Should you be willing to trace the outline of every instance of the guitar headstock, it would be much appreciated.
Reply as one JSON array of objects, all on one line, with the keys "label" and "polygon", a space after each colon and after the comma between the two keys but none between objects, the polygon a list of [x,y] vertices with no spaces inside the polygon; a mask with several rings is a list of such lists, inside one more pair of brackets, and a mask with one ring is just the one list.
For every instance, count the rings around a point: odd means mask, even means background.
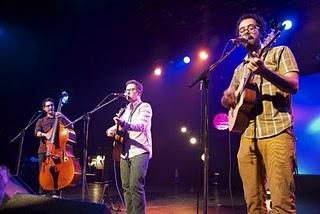
[{"label": "guitar headstock", "polygon": [[272,43],[276,41],[276,40],[280,35],[281,32],[284,28],[284,26],[277,26],[272,28],[270,33],[268,35],[264,40],[263,45],[263,47],[260,53],[260,55],[268,48],[272,45]]}]

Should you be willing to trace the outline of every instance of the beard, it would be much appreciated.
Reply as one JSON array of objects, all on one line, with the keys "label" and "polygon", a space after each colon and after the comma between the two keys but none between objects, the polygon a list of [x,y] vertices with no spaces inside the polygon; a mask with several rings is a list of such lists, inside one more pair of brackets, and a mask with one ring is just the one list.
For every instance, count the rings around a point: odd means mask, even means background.
[{"label": "beard", "polygon": [[248,52],[253,52],[253,51],[257,52],[260,48],[261,47],[260,40],[256,39],[251,39],[245,44],[244,45]]}]

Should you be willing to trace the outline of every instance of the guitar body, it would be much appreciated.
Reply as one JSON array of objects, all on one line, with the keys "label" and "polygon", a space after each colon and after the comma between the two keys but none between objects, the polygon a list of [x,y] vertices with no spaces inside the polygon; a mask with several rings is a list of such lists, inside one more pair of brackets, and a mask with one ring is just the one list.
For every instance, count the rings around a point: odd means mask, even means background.
[{"label": "guitar body", "polygon": [[55,189],[61,189],[70,185],[74,182],[75,166],[74,159],[72,158],[64,158],[64,160],[59,159],[61,158],[56,158],[52,157],[54,158],[47,158],[43,164],[42,164],[40,173],[39,177],[39,181],[42,188],[46,190],[51,191]]},{"label": "guitar body", "polygon": [[122,144],[117,142],[115,142],[113,143],[113,147],[112,156],[113,160],[118,161],[120,161],[120,156],[122,152]]},{"label": "guitar body", "polygon": [[[118,161],[120,161],[120,156],[122,152],[123,144],[125,143],[125,139],[128,134],[118,123],[116,126],[116,127],[114,139],[113,145],[113,149],[112,156],[113,160]],[[119,117],[125,112],[125,107],[122,107],[116,115]]]},{"label": "guitar body", "polygon": [[255,104],[256,98],[256,91],[252,89],[248,88],[244,89],[239,98],[237,104],[234,108],[230,108],[228,114],[229,131],[234,132],[241,133],[245,130],[248,125],[249,121],[249,117],[248,116],[250,113]]},{"label": "guitar body", "polygon": [[[80,180],[81,176],[81,167],[78,159],[72,157],[67,160],[59,164],[56,164],[56,166],[52,168],[52,164],[42,164],[41,169],[39,180],[40,184],[43,188],[44,189],[48,191],[51,191],[55,189],[61,189],[68,186],[74,186],[78,184]],[[55,185],[54,177],[58,176],[57,182]],[[53,187],[57,184],[58,188]]]},{"label": "guitar body", "polygon": [[113,160],[118,161],[120,161],[120,156],[122,152],[122,148],[125,141],[126,132],[124,132],[120,126],[118,126],[116,132],[116,134],[114,138],[113,146],[113,150],[112,157],[113,155]]},{"label": "guitar body", "polygon": [[[50,140],[46,141],[47,151],[49,155],[47,155],[46,160],[42,163],[41,168],[39,175],[39,182],[42,188],[46,190],[51,191],[55,189],[61,189],[68,186],[77,184],[80,179],[81,175],[81,168],[78,160],[74,156],[71,147],[67,142],[75,142],[75,132],[71,129],[64,128],[62,124],[59,124],[59,132],[58,144],[53,143],[52,144]],[[48,132],[52,134],[52,129]],[[68,150],[65,149],[68,148]]]}]

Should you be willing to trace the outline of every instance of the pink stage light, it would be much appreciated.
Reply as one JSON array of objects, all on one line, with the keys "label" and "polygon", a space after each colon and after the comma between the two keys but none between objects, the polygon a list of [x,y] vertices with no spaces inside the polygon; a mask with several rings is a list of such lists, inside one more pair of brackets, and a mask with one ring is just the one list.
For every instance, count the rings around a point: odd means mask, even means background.
[{"label": "pink stage light", "polygon": [[215,116],[213,120],[213,125],[216,129],[220,130],[224,130],[228,129],[228,115],[225,113],[219,113],[216,115]]}]

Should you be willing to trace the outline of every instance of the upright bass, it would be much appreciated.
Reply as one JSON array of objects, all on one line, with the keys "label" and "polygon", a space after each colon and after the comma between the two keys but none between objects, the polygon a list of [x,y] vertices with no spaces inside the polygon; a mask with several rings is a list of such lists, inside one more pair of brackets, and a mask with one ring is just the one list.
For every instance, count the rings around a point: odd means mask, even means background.
[{"label": "upright bass", "polygon": [[[49,191],[57,190],[61,189],[70,185],[76,185],[80,179],[81,175],[81,168],[79,162],[73,154],[72,147],[69,143],[75,143],[76,137],[75,131],[69,128],[65,128],[56,116],[54,121],[53,126],[49,131],[51,135],[50,139],[45,141],[47,150],[46,155],[46,159],[42,164],[40,168],[39,178],[39,182],[42,188]],[[63,105],[67,102],[68,94],[64,91],[61,98],[59,100],[59,104],[57,110],[59,113]]]}]

